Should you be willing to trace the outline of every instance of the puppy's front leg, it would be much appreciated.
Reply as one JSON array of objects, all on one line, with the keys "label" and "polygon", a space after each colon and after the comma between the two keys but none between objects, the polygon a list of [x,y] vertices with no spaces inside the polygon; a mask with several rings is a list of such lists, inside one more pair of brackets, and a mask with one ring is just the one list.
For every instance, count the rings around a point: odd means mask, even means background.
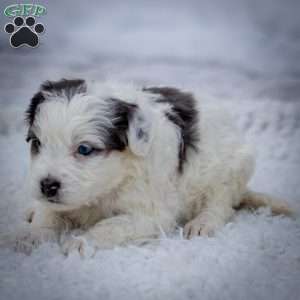
[{"label": "puppy's front leg", "polygon": [[167,230],[167,228],[162,228],[165,224],[159,224],[153,219],[149,217],[141,215],[125,215],[125,214],[102,220],[81,237],[73,238],[66,241],[62,246],[63,253],[67,255],[71,251],[77,249],[81,255],[84,255],[84,247],[86,241],[93,241],[96,248],[106,249],[109,248],[113,248],[114,246],[126,244],[127,242],[142,239],[152,238],[158,236],[161,229]]},{"label": "puppy's front leg", "polygon": [[29,254],[35,248],[39,246],[42,242],[51,241],[57,241],[61,230],[63,226],[62,219],[54,212],[40,205],[31,210],[31,212],[27,216],[27,221],[30,223],[19,231],[15,240],[15,250],[23,252]]}]

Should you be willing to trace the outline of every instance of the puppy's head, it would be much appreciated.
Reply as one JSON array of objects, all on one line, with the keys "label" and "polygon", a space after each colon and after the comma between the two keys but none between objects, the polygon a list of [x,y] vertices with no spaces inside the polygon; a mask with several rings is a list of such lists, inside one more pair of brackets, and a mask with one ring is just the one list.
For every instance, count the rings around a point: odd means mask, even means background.
[{"label": "puppy's head", "polygon": [[128,175],[128,162],[132,157],[146,155],[150,146],[150,133],[151,125],[137,104],[126,102],[114,97],[95,96],[90,93],[84,80],[63,80],[55,82],[47,82],[42,85],[39,92],[35,94],[26,113],[26,117],[28,128],[27,140],[30,144],[31,150],[31,186],[33,197],[49,205],[55,210],[75,209],[83,205],[88,205],[99,200],[115,190],[122,184]]}]

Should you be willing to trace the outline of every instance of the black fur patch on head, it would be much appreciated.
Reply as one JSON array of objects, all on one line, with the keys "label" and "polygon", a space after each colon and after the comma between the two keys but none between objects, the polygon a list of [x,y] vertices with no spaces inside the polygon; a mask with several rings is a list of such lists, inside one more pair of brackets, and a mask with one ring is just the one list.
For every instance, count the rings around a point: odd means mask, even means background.
[{"label": "black fur patch on head", "polygon": [[75,94],[81,93],[85,93],[87,88],[84,80],[80,79],[66,80],[68,79],[62,79],[59,81],[47,81],[42,84],[39,92],[34,95],[28,108],[26,111],[26,120],[29,126],[29,127],[33,125],[36,113],[40,104],[44,102],[47,96],[46,93],[52,94],[58,96],[65,96],[69,102]]},{"label": "black fur patch on head", "polygon": [[39,105],[43,102],[44,102],[45,98],[41,91],[35,94],[31,100],[31,102],[27,110],[26,109],[25,117],[27,122],[30,128],[33,125],[37,109]]},{"label": "black fur patch on head", "polygon": [[144,88],[143,91],[150,92],[156,94],[160,96],[156,101],[156,103],[167,103],[171,105],[171,110],[166,112],[166,117],[172,122],[178,126],[181,130],[181,140],[179,152],[179,164],[178,166],[179,172],[183,172],[183,167],[184,163],[187,159],[187,150],[192,149],[198,151],[197,144],[199,142],[200,136],[197,124],[199,120],[198,113],[195,100],[191,93],[182,92],[176,88],[166,87],[151,87],[149,88]]},{"label": "black fur patch on head", "polygon": [[128,131],[130,121],[133,115],[137,108],[137,105],[125,102],[125,101],[115,98],[109,98],[107,100],[111,106],[112,114],[111,118],[113,123],[113,128],[109,128],[106,132],[108,133],[106,137],[105,142],[106,149],[110,150],[114,150],[123,151],[128,145],[127,131]]},{"label": "black fur patch on head", "polygon": [[85,81],[81,79],[74,79],[70,80],[64,79],[62,79],[58,81],[48,81],[44,82],[41,86],[41,91],[47,92],[60,96],[66,96],[68,100],[72,100],[70,99],[76,94],[85,93],[87,89]]}]

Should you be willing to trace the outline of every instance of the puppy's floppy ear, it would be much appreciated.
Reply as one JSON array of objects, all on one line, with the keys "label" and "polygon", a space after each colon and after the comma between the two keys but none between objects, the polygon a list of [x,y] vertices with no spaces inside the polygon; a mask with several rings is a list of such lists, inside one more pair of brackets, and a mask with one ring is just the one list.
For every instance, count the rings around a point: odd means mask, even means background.
[{"label": "puppy's floppy ear", "polygon": [[113,121],[115,133],[109,138],[113,143],[112,149],[123,150],[127,145],[134,155],[141,156],[146,156],[148,153],[151,145],[152,137],[152,126],[150,120],[150,118],[145,115],[138,105],[126,102],[119,99],[109,99],[113,102],[114,110]]},{"label": "puppy's floppy ear", "polygon": [[139,156],[146,156],[150,150],[152,139],[153,134],[152,133],[152,125],[149,116],[146,116],[139,107],[137,107],[129,120],[128,141],[129,147],[133,153]]},{"label": "puppy's floppy ear", "polygon": [[30,127],[32,126],[34,122],[35,116],[37,112],[39,105],[45,101],[45,98],[42,92],[40,91],[36,93],[32,98],[29,106],[25,113],[25,120],[29,128]]}]

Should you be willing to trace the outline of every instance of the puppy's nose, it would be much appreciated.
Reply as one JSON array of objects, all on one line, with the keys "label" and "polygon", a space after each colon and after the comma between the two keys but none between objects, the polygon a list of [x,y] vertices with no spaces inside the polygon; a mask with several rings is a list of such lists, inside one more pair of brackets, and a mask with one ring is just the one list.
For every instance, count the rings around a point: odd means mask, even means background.
[{"label": "puppy's nose", "polygon": [[61,185],[60,182],[55,179],[49,177],[44,179],[40,181],[40,187],[42,194],[46,196],[47,197],[52,197],[56,196]]}]

